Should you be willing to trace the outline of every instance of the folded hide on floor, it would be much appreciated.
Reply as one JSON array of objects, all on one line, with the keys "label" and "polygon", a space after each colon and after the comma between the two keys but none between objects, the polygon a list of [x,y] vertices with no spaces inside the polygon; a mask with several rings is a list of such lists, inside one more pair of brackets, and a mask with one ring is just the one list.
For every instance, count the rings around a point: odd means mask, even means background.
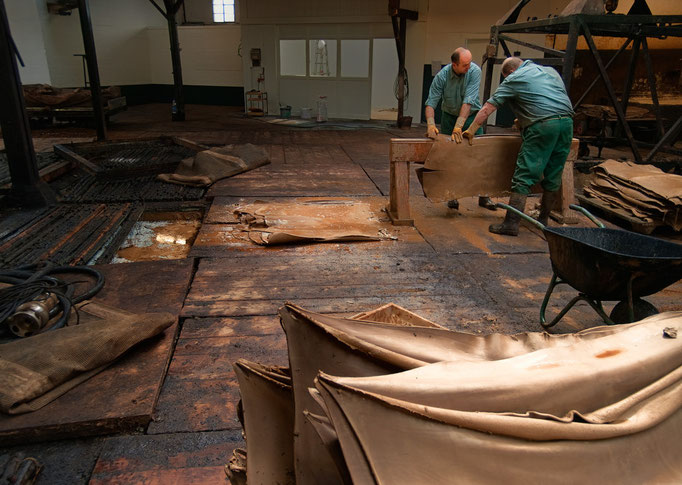
[{"label": "folded hide on floor", "polygon": [[[265,367],[239,361],[238,367],[251,366],[251,383],[241,389],[243,397],[247,446],[250,464],[252,453],[259,453],[253,460],[270,463],[266,467],[269,476],[291,476],[288,470],[295,467],[297,483],[349,483],[344,456],[340,452],[334,429],[319,404],[309,392],[319,371],[342,376],[371,376],[391,374],[446,360],[473,362],[504,359],[546,348],[572,345],[577,342],[593,340],[622,331],[626,326],[598,327],[574,334],[556,335],[535,332],[512,335],[493,334],[484,336],[451,331],[394,305],[388,305],[374,311],[359,314],[350,319],[312,313],[289,303],[280,310],[281,321],[287,335],[295,412],[294,435],[286,437],[278,431],[287,427],[281,423],[273,425],[267,416],[271,402],[275,416],[281,416],[282,400],[272,400],[271,394],[283,392],[281,380],[270,375]],[[272,441],[283,440],[277,447],[262,442],[269,426],[276,430],[268,439]],[[262,474],[250,473],[249,484],[269,483]],[[286,464],[279,455],[289,455],[293,445],[294,465]],[[258,427],[259,431],[248,431],[252,425]],[[269,385],[275,388],[267,391],[262,388]],[[273,463],[287,468],[277,470]]]},{"label": "folded hide on floor", "polygon": [[619,331],[594,339],[581,339],[568,346],[551,347],[497,361],[458,361],[441,362],[396,374],[362,378],[334,377],[322,373],[315,382],[340,444],[354,484],[473,483],[678,483],[682,480],[682,448],[677,444],[682,425],[682,340],[667,337],[682,328],[682,314],[671,312],[619,327]]}]

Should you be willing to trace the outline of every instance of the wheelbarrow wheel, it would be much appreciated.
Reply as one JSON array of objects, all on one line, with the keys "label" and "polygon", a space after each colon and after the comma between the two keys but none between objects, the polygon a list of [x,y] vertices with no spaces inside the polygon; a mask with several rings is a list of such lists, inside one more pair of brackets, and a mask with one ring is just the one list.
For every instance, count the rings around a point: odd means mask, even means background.
[{"label": "wheelbarrow wheel", "polygon": [[[640,298],[634,298],[633,305],[634,321],[638,321],[649,316],[660,313],[654,305],[647,301]],[[610,314],[610,318],[615,324],[631,323],[628,305],[628,300],[622,300],[613,309]]]}]

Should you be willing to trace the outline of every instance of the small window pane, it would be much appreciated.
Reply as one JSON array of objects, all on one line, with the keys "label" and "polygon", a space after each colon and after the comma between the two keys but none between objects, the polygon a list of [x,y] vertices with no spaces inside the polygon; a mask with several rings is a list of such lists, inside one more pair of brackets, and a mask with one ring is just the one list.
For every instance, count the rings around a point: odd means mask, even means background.
[{"label": "small window pane", "polygon": [[337,40],[332,40],[315,39],[309,41],[310,77],[335,77],[337,73]]},{"label": "small window pane", "polygon": [[369,40],[341,40],[341,76],[346,77],[369,77]]},{"label": "small window pane", "polygon": [[306,76],[306,40],[280,40],[280,75],[285,76]]},{"label": "small window pane", "polygon": [[214,22],[235,22],[235,7],[234,0],[213,0],[213,6]]}]

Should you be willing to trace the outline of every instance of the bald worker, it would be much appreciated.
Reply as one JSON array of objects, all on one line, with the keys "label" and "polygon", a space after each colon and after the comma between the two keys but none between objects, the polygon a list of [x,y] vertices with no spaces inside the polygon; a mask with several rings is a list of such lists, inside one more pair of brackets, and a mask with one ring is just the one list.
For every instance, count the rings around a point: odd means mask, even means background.
[{"label": "bald worker", "polygon": [[[427,122],[427,137],[436,139],[439,131],[435,124],[435,109],[442,100],[441,133],[445,135],[450,135],[452,140],[459,144],[463,141],[462,134],[473,121],[476,114],[481,108],[479,97],[479,88],[481,76],[481,70],[479,66],[472,62],[472,52],[462,47],[458,47],[451,56],[451,63],[442,68],[435,77],[431,85],[428,97],[425,104],[425,115]],[[496,206],[488,197],[482,196],[479,200],[479,205],[491,210],[496,210]],[[449,208],[458,209],[459,205],[458,200],[450,200],[447,204]],[[483,130],[479,129],[475,134],[483,134]]]},{"label": "bald worker", "polygon": [[[550,212],[556,201],[561,182],[563,170],[571,145],[573,134],[573,109],[562,79],[555,69],[511,56],[502,63],[502,73],[504,80],[479,112],[463,136],[472,144],[479,127],[501,105],[508,103],[516,115],[521,132],[522,144],[518,155],[514,174],[512,178],[509,205],[523,213],[527,197],[531,187],[542,179],[543,193],[538,221],[547,226]],[[502,224],[490,225],[489,232],[514,236],[518,235],[520,216],[508,210]]]}]

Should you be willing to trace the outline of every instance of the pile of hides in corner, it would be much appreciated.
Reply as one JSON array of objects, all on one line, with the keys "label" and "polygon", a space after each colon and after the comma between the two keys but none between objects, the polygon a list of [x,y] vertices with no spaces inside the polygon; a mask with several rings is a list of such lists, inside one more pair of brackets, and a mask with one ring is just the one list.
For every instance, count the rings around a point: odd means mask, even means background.
[{"label": "pile of hides in corner", "polygon": [[232,484],[388,484],[395,485],[467,483],[677,483],[682,482],[682,447],[678,446],[682,425],[682,339],[675,338],[682,325],[682,312],[668,312],[628,325],[596,327],[573,334],[555,335],[540,333],[476,335],[452,331],[413,315],[410,319],[384,317],[382,310],[347,319],[313,313],[288,303],[279,312],[287,340],[290,368],[268,367],[240,359],[234,364],[242,398],[246,450],[236,450],[226,469]]},{"label": "pile of hides in corner", "polygon": [[682,176],[666,173],[651,165],[642,165],[629,162],[621,162],[614,160],[608,160],[593,168],[596,176],[589,186],[585,187],[584,191],[587,196],[597,199],[612,207],[623,210],[633,217],[648,223],[657,222],[668,225],[676,231],[682,230]]},{"label": "pile of hides in corner", "polygon": [[160,333],[175,322],[175,316],[169,313],[133,313],[93,301],[85,301],[78,306],[79,324],[57,329],[0,345],[0,412],[11,414],[22,414],[40,409],[65,393],[103,370],[135,345]]},{"label": "pile of hides in corner", "polygon": [[379,199],[362,200],[336,197],[326,198],[300,197],[293,200],[275,201],[263,201],[257,200],[251,203],[239,204],[233,211],[234,220],[237,224],[231,234],[236,238],[246,239],[259,245],[267,246],[298,243],[313,243],[363,241],[394,240],[398,237],[389,233],[390,223],[379,218],[384,201]]},{"label": "pile of hides in corner", "polygon": [[220,147],[212,148],[198,152],[195,156],[182,160],[174,173],[157,175],[159,179],[167,182],[198,187],[208,186],[221,179],[229,177],[269,164],[270,160],[269,154],[264,148],[251,144],[241,144],[235,145],[231,144]]}]

